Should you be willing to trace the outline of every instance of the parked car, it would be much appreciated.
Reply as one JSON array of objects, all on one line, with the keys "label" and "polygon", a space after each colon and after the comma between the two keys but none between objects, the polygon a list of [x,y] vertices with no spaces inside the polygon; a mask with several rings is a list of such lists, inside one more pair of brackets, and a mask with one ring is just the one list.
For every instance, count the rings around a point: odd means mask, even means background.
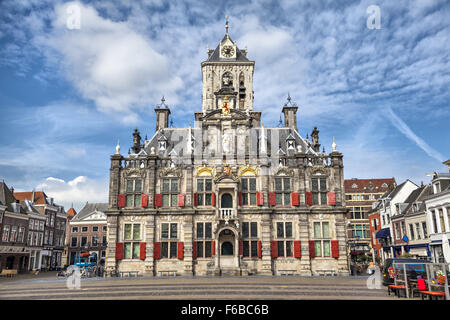
[{"label": "parked car", "polygon": [[[390,258],[386,259],[383,270],[383,285],[387,286],[394,283],[394,278],[390,275],[389,271],[393,272],[393,263],[405,263],[406,270],[408,278],[416,279],[418,275],[426,278],[427,276],[425,264],[429,264],[432,262],[424,260],[407,258]],[[397,271],[403,271],[403,266],[397,266]]]}]

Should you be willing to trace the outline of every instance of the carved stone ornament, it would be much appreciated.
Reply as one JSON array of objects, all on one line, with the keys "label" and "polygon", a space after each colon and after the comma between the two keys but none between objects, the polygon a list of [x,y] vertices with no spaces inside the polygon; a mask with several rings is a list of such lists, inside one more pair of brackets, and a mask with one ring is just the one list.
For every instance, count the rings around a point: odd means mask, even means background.
[{"label": "carved stone ornament", "polygon": [[125,170],[125,175],[128,177],[132,176],[136,176],[143,177],[145,174],[144,170],[143,170],[136,168],[130,168]]},{"label": "carved stone ornament", "polygon": [[244,166],[240,166],[238,176],[257,176],[258,168],[255,166],[251,166],[248,164]]},{"label": "carved stone ornament", "polygon": [[169,177],[171,176],[180,178],[182,175],[181,169],[177,168],[169,167],[171,168],[166,168],[162,169],[159,175],[161,176],[159,177]]},{"label": "carved stone ornament", "polygon": [[213,176],[214,174],[214,169],[215,168],[204,165],[203,166],[197,167],[196,170],[197,173],[195,174],[198,176]]},{"label": "carved stone ornament", "polygon": [[316,175],[326,175],[326,176],[328,175],[328,171],[326,169],[322,168],[312,168],[311,170],[311,174]]},{"label": "carved stone ornament", "polygon": [[286,167],[280,167],[276,173],[275,175],[286,176],[293,176],[294,173],[293,170]]}]

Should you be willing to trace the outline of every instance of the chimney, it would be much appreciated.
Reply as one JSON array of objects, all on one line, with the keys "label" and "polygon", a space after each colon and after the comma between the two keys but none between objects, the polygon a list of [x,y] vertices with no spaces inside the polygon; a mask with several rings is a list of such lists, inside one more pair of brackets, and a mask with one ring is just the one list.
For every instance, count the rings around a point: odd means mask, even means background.
[{"label": "chimney", "polygon": [[166,104],[165,105],[165,101],[164,96],[161,100],[161,104],[157,105],[155,109],[156,117],[156,131],[169,127],[169,120],[170,110]]},{"label": "chimney", "polygon": [[35,192],[33,189],[32,194],[31,203],[34,204],[35,200]]},{"label": "chimney", "polygon": [[297,131],[298,131],[297,126],[297,122],[296,113],[298,109],[298,106],[294,103],[291,102],[291,98],[289,94],[288,95],[287,101],[284,105],[282,111],[284,115],[284,119],[285,127],[293,128]]}]

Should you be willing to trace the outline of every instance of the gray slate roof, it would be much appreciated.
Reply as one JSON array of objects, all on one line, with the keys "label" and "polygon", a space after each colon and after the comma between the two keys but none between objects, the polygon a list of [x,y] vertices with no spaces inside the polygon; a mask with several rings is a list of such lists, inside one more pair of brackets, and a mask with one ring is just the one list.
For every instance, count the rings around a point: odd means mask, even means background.
[{"label": "gray slate roof", "polygon": [[26,212],[22,207],[16,200],[13,194],[6,184],[4,182],[0,182],[0,204],[6,206],[7,206],[7,211],[12,212],[18,212],[14,209],[18,206],[20,207],[20,213],[22,213],[26,214]]},{"label": "gray slate roof", "polygon": [[70,221],[79,221],[83,220],[83,219],[96,211],[98,212],[102,212],[104,213],[108,208],[109,203],[86,203],[86,204],[80,212],[74,216],[74,218]]},{"label": "gray slate roof", "polygon": [[[189,133],[189,128],[166,128],[158,130],[158,131],[151,140],[146,141],[145,144],[144,149],[147,154],[151,154],[151,148],[154,147],[156,154],[162,157],[168,157],[174,154],[172,150],[175,148],[178,157],[186,155],[187,147],[186,149]],[[294,138],[296,142],[296,146],[300,145],[302,148],[302,152],[313,155],[317,154],[300,135],[296,130],[285,127],[264,127],[267,144],[267,153],[272,153],[276,154],[280,149],[282,150],[281,154],[288,154],[287,145],[286,141],[288,137]],[[200,146],[202,135],[201,128],[191,128],[191,134],[195,143],[195,148]],[[166,137],[168,141],[166,150],[159,150],[159,146],[158,141],[165,139]],[[259,142],[260,141],[262,128],[259,128],[253,128]],[[276,139],[272,142],[272,136]],[[273,142],[276,145],[271,146]]]}]

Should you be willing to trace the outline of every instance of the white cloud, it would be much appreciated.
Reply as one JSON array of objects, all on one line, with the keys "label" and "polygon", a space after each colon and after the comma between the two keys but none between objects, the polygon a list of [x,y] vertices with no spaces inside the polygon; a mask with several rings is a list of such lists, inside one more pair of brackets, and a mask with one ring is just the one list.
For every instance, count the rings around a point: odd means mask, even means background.
[{"label": "white cloud", "polygon": [[42,190],[50,197],[54,198],[54,201],[59,204],[64,205],[67,210],[73,203],[75,208],[79,210],[87,201],[92,203],[97,202],[108,202],[108,186],[107,181],[90,179],[85,176],[79,176],[67,182],[62,179],[51,177],[47,178],[36,186],[35,190]]},{"label": "white cloud", "polygon": [[[72,2],[55,6],[55,15],[52,22],[52,30],[48,33],[37,34],[34,41],[48,59],[48,63],[58,65],[66,78],[77,88],[83,97],[94,101],[99,110],[106,112],[119,112],[119,114],[131,113],[123,119],[127,121],[136,121],[137,116],[132,112],[139,109],[144,109],[155,102],[164,94],[169,94],[176,97],[176,92],[182,85],[181,79],[173,73],[168,57],[157,52],[149,39],[130,28],[126,22],[115,22],[101,17],[93,7],[76,2]],[[68,6],[75,4],[80,8],[81,28],[71,30],[67,28],[68,15],[66,10]]]}]

